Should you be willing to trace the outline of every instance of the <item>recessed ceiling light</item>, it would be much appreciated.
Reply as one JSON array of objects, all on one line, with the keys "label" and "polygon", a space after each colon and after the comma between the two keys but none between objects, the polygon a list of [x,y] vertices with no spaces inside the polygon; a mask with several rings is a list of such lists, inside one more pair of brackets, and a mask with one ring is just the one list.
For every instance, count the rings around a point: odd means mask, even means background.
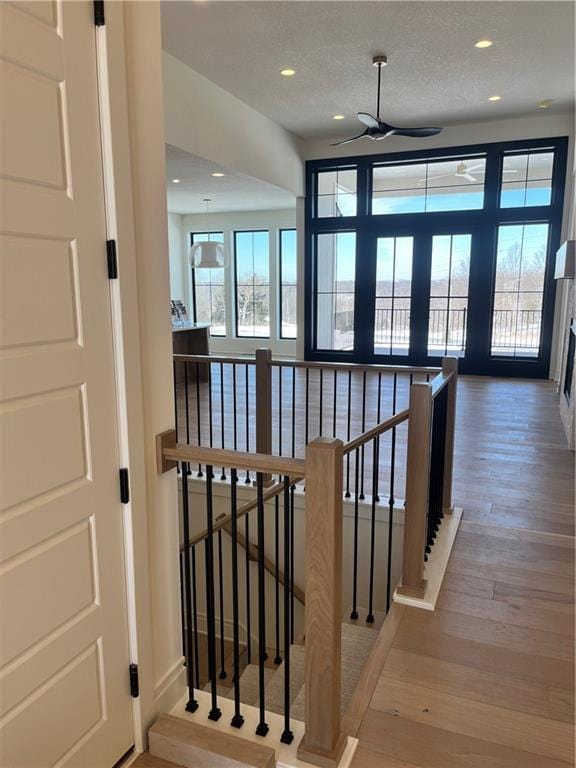
[{"label": "recessed ceiling light", "polygon": [[280,74],[285,77],[290,77],[295,75],[296,73],[294,69],[290,68],[286,68],[282,70],[281,69]]},{"label": "recessed ceiling light", "polygon": [[481,39],[474,43],[475,47],[480,49],[492,47],[493,43],[491,40],[486,39]]},{"label": "recessed ceiling light", "polygon": [[499,95],[493,95],[488,98],[489,101],[494,102],[500,101],[503,98]]},{"label": "recessed ceiling light", "polygon": [[335,120],[341,120],[345,119],[345,116],[341,114],[337,114],[333,116],[334,121]]},{"label": "recessed ceiling light", "polygon": [[554,100],[548,99],[544,99],[546,100],[541,100],[538,104],[538,108],[543,109],[549,108],[552,104]]},{"label": "recessed ceiling light", "polygon": [[177,178],[173,179],[172,178],[172,182],[178,184],[176,183],[180,183],[181,180]]},{"label": "recessed ceiling light", "polygon": [[220,178],[225,176],[225,174],[221,172],[214,172],[210,175],[212,175],[212,177]]}]

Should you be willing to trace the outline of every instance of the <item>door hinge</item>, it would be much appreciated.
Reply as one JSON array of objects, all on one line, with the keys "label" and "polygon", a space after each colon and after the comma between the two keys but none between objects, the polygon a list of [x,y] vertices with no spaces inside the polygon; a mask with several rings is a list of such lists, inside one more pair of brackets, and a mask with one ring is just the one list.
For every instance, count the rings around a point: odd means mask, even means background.
[{"label": "door hinge", "polygon": [[126,504],[130,501],[129,474],[128,468],[122,468],[119,470],[120,490],[120,497],[121,503]]},{"label": "door hinge", "polygon": [[139,679],[138,664],[130,664],[129,667],[130,689],[130,693],[133,698],[139,697]]},{"label": "door hinge", "polygon": [[94,22],[96,26],[101,26],[105,25],[104,0],[94,0],[93,4],[94,12]]},{"label": "door hinge", "polygon": [[116,240],[107,240],[106,243],[108,274],[109,279],[117,279],[118,277],[117,255],[116,248]]}]

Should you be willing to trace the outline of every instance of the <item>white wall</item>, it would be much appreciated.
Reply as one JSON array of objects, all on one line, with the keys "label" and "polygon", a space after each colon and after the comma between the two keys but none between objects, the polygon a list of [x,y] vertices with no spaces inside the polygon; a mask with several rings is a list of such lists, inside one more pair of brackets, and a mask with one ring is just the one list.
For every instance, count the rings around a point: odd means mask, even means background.
[{"label": "white wall", "polygon": [[[210,213],[209,225],[210,231],[222,231],[229,258],[225,273],[227,336],[223,337],[210,337],[210,350],[214,353],[249,354],[259,347],[270,347],[276,356],[296,356],[296,341],[281,339],[279,335],[279,317],[278,254],[279,229],[296,228],[296,209],[289,210],[239,212],[235,213]],[[233,277],[234,232],[241,230],[257,230],[266,229],[270,234],[270,316],[271,334],[269,339],[236,338],[234,334],[235,301]],[[187,264],[187,254],[190,241],[190,233],[196,231],[206,231],[206,217],[202,215],[183,215],[179,256],[170,255],[170,268],[178,271],[178,263],[184,274],[186,302],[190,315],[192,310],[191,291],[191,271]],[[175,245],[174,252],[177,255],[178,249]]]},{"label": "white wall", "polygon": [[254,177],[288,190],[298,196],[303,194],[303,166],[296,137],[263,115],[167,53],[163,53],[164,105],[166,142],[190,153],[213,161],[222,167]]},{"label": "white wall", "polygon": [[175,213],[168,213],[167,221],[168,225],[169,262],[170,266],[170,295],[172,299],[178,299],[185,301],[187,294],[185,262],[183,258],[182,225],[182,215]]}]

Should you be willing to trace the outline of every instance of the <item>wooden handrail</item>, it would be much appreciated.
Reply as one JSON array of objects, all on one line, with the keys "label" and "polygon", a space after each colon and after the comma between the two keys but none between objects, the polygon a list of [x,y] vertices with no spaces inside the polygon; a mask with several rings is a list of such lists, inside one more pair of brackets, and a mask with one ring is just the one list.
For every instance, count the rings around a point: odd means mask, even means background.
[{"label": "wooden handrail", "polygon": [[[446,371],[442,370],[430,383],[432,388],[432,398],[434,399],[444,388],[451,380],[453,375],[453,371]],[[446,359],[452,359],[451,357]]]},{"label": "wooden handrail", "polygon": [[[311,369],[365,371],[411,374],[438,374],[443,369],[433,366],[397,366],[381,364],[366,364],[358,363],[311,361],[271,358],[270,365],[276,367],[290,367],[302,369]],[[177,361],[184,361],[200,363],[230,363],[256,365],[256,357],[243,356],[199,355],[174,354],[173,359]]]},{"label": "wooden handrail", "polygon": [[226,356],[207,354],[197,354],[193,355],[185,354],[173,354],[173,359],[176,361],[185,361],[199,363],[230,363],[255,365],[256,361],[255,357],[241,356]]},{"label": "wooden handrail", "polygon": [[346,455],[358,447],[368,442],[374,438],[391,429],[409,418],[409,409],[406,409],[396,414],[395,414],[379,424],[346,443],[343,448],[343,454]]},{"label": "wooden handrail", "polygon": [[388,365],[338,362],[306,361],[273,358],[270,365],[277,367],[290,367],[306,369],[341,370],[386,372],[390,373],[419,374],[436,374],[441,371],[441,367],[413,366],[398,366]]},{"label": "wooden handrail", "polygon": [[164,459],[174,462],[197,463],[213,466],[220,466],[266,473],[278,474],[290,477],[306,477],[306,461],[301,459],[254,453],[248,453],[225,449],[210,448],[179,443],[174,447],[168,447],[161,450]]},{"label": "wooden handrail", "polygon": [[[281,493],[284,489],[284,483],[278,483],[267,489],[263,495],[263,501],[265,503]],[[232,519],[232,515],[224,513],[215,519],[212,529],[215,532],[229,525]],[[256,508],[258,503],[257,498],[237,508],[236,517],[238,520]],[[193,537],[189,539],[188,548],[189,548],[203,541],[208,535],[208,530],[204,529]],[[290,478],[290,484],[295,484],[303,478]],[[180,553],[187,549],[184,543],[180,545]]]}]

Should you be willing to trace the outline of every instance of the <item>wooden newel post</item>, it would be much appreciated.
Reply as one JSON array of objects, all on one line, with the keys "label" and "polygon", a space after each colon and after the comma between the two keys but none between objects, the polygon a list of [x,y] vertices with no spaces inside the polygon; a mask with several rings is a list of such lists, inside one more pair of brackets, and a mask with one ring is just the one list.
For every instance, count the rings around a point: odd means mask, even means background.
[{"label": "wooden newel post", "polygon": [[341,633],[342,611],[342,562],[343,444],[339,439],[317,438],[306,446],[306,559],[305,658],[305,734],[298,749],[298,758],[318,766],[337,766],[347,742],[346,736],[341,732]]},{"label": "wooden newel post", "polygon": [[458,359],[453,357],[444,357],[442,363],[442,370],[445,375],[453,374],[448,385],[447,397],[445,451],[444,462],[443,491],[443,497],[442,504],[444,512],[451,512],[452,508],[452,489],[454,454],[454,442],[457,392],[458,370]]},{"label": "wooden newel post", "polygon": [[[255,401],[256,413],[256,452],[270,455],[272,451],[272,354],[270,349],[262,348],[256,350],[256,371],[255,375],[256,393]],[[264,482],[270,482],[271,475],[263,475]]]},{"label": "wooden newel post", "polygon": [[424,597],[426,582],[423,577],[424,559],[426,540],[426,524],[428,507],[432,416],[432,386],[428,383],[414,383],[410,389],[407,458],[406,499],[405,512],[402,581],[397,590],[399,594],[414,597]]}]

